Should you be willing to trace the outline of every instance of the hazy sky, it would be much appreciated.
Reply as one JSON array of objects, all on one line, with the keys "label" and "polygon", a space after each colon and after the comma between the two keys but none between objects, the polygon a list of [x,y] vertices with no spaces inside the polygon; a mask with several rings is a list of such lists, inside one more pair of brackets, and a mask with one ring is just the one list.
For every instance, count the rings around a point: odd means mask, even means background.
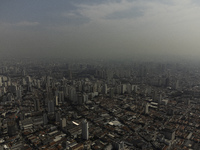
[{"label": "hazy sky", "polygon": [[164,55],[195,56],[200,58],[200,0],[0,0],[0,55],[24,56],[59,57],[127,57],[138,55]]}]

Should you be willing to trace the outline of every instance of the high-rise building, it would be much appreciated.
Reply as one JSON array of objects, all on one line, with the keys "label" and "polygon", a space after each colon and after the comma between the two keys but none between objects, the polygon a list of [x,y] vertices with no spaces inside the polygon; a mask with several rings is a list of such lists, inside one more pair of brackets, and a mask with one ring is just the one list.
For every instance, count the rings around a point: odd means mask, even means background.
[{"label": "high-rise building", "polygon": [[126,91],[126,86],[127,85],[123,84],[121,86],[121,94],[124,94]]},{"label": "high-rise building", "polygon": [[175,130],[173,129],[166,128],[162,131],[164,131],[165,137],[166,139],[170,140],[174,140],[175,138]]},{"label": "high-rise building", "polygon": [[152,97],[153,101],[157,101],[158,100],[157,91],[155,91],[152,93]]},{"label": "high-rise building", "polygon": [[86,103],[88,100],[88,95],[87,94],[83,94],[83,103]]},{"label": "high-rise building", "polygon": [[44,125],[48,124],[48,120],[47,115],[45,112],[43,115],[43,123]]},{"label": "high-rise building", "polygon": [[128,84],[126,85],[127,89],[127,93],[130,94],[131,94],[132,90],[132,85],[130,84]]},{"label": "high-rise building", "polygon": [[39,111],[40,109],[40,103],[39,99],[34,99],[34,109],[35,111]]},{"label": "high-rise building", "polygon": [[110,97],[111,99],[114,95],[114,89],[112,88],[110,88],[110,93],[109,91]]},{"label": "high-rise building", "polygon": [[20,112],[22,113],[18,114],[18,116],[20,120],[24,120],[25,118],[25,113],[24,112]]},{"label": "high-rise building", "polygon": [[170,86],[170,78],[168,76],[165,81],[165,87],[166,87]]},{"label": "high-rise building", "polygon": [[32,92],[32,84],[30,83],[28,83],[28,88],[26,89],[30,92]]},{"label": "high-rise building", "polygon": [[64,93],[64,97],[67,98],[69,94],[69,87],[68,86],[64,86],[64,90],[63,88]]},{"label": "high-rise building", "polygon": [[83,87],[81,82],[79,82],[78,85],[78,91],[81,92],[82,92],[82,88],[83,90],[82,86]]},{"label": "high-rise building", "polygon": [[23,87],[19,86],[16,92],[16,97],[18,98],[22,98],[22,88]]},{"label": "high-rise building", "polygon": [[107,84],[105,84],[103,88],[103,93],[102,91],[103,94],[107,94]]},{"label": "high-rise building", "polygon": [[76,103],[77,103],[77,98],[76,89],[73,87],[70,88],[69,97],[73,104]]},{"label": "high-rise building", "polygon": [[72,72],[73,71],[69,70],[69,78],[71,81],[72,77]]},{"label": "high-rise building", "polygon": [[3,87],[2,92],[2,94],[6,94],[7,92],[5,87]]},{"label": "high-rise building", "polygon": [[60,121],[62,122],[60,124],[62,128],[65,128],[66,126],[66,118],[62,118]]},{"label": "high-rise building", "polygon": [[0,88],[2,85],[2,79],[0,75]]},{"label": "high-rise building", "polygon": [[115,90],[117,91],[114,91],[118,94],[121,94],[121,86],[119,84],[118,86],[116,86]]},{"label": "high-rise building", "polygon": [[57,114],[55,116],[56,122],[60,122],[60,118],[61,116],[59,111],[55,113]]},{"label": "high-rise building", "polygon": [[12,86],[8,86],[8,91],[11,93],[16,94],[17,88],[17,86],[15,85],[10,85]]},{"label": "high-rise building", "polygon": [[176,80],[175,85],[175,87],[174,87],[176,90],[179,89],[179,80]]},{"label": "high-rise building", "polygon": [[94,83],[93,86],[92,90],[93,92],[97,92],[97,83]]},{"label": "high-rise building", "polygon": [[55,109],[54,105],[54,101],[53,100],[49,100],[51,101],[48,101],[48,113],[54,113]]},{"label": "high-rise building", "polygon": [[26,78],[22,78],[22,84],[24,87],[27,83],[25,79]]},{"label": "high-rise building", "polygon": [[145,109],[144,113],[147,114],[149,113],[149,104],[147,102],[145,105]]},{"label": "high-rise building", "polygon": [[26,79],[25,77],[27,84],[28,84],[32,82],[31,77],[30,76],[26,76]]},{"label": "high-rise building", "polygon": [[124,150],[124,142],[122,141],[116,141],[114,142],[113,143],[113,148],[116,150]]},{"label": "high-rise building", "polygon": [[84,119],[82,122],[82,137],[84,140],[88,140],[89,138],[89,133],[88,129],[89,127],[88,122]]},{"label": "high-rise building", "polygon": [[8,120],[7,124],[8,128],[8,134],[9,136],[13,136],[17,134],[17,129],[15,120]]},{"label": "high-rise building", "polygon": [[81,93],[77,93],[77,96],[78,104],[82,105],[83,103],[83,95]]},{"label": "high-rise building", "polygon": [[59,103],[58,102],[58,96],[55,96],[55,104],[57,107]]},{"label": "high-rise building", "polygon": [[162,100],[162,95],[160,94],[158,101],[158,103],[159,107],[160,107]]},{"label": "high-rise building", "polygon": [[40,81],[41,80],[37,80],[37,88],[41,88]]},{"label": "high-rise building", "polygon": [[22,72],[22,76],[25,76],[26,74],[26,72],[23,68]]},{"label": "high-rise building", "polygon": [[185,98],[185,103],[186,105],[190,105],[190,99],[188,97],[186,100]]},{"label": "high-rise building", "polygon": [[46,86],[49,87],[50,87],[51,81],[51,79],[48,75],[46,78]]},{"label": "high-rise building", "polygon": [[2,67],[2,71],[3,75],[5,73],[7,73],[7,67]]},{"label": "high-rise building", "polygon": [[58,99],[59,102],[64,102],[64,95],[63,91],[59,91],[58,93],[58,97],[59,101]]}]

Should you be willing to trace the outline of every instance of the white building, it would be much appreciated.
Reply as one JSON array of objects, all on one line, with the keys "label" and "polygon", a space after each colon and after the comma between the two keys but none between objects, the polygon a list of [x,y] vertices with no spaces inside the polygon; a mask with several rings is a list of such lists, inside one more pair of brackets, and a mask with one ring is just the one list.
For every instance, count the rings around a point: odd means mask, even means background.
[{"label": "white building", "polygon": [[66,127],[66,118],[62,118],[61,121],[61,127],[64,128]]},{"label": "white building", "polygon": [[147,102],[145,105],[145,109],[144,113],[147,114],[149,113],[149,104]]}]

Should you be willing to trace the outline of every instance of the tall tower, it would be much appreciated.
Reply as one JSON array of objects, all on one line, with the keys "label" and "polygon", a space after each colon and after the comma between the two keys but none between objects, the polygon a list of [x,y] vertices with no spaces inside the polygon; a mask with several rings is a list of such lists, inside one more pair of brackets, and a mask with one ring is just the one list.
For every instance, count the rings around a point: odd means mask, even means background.
[{"label": "tall tower", "polygon": [[89,138],[89,131],[88,130],[89,126],[87,121],[85,120],[83,120],[82,123],[82,137],[84,140],[88,140]]}]

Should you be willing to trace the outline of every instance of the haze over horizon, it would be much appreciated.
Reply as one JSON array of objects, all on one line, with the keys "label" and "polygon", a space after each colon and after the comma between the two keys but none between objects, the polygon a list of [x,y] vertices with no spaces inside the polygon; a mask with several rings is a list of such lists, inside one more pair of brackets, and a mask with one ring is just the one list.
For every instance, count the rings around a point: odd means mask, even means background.
[{"label": "haze over horizon", "polygon": [[179,58],[200,59],[200,28],[200,2],[196,0],[170,0],[166,1],[162,0],[89,0],[62,0],[58,1],[52,0],[1,0],[0,5],[0,53],[2,56],[23,57],[52,57],[91,58],[129,58],[137,56],[153,57],[171,56]]}]

